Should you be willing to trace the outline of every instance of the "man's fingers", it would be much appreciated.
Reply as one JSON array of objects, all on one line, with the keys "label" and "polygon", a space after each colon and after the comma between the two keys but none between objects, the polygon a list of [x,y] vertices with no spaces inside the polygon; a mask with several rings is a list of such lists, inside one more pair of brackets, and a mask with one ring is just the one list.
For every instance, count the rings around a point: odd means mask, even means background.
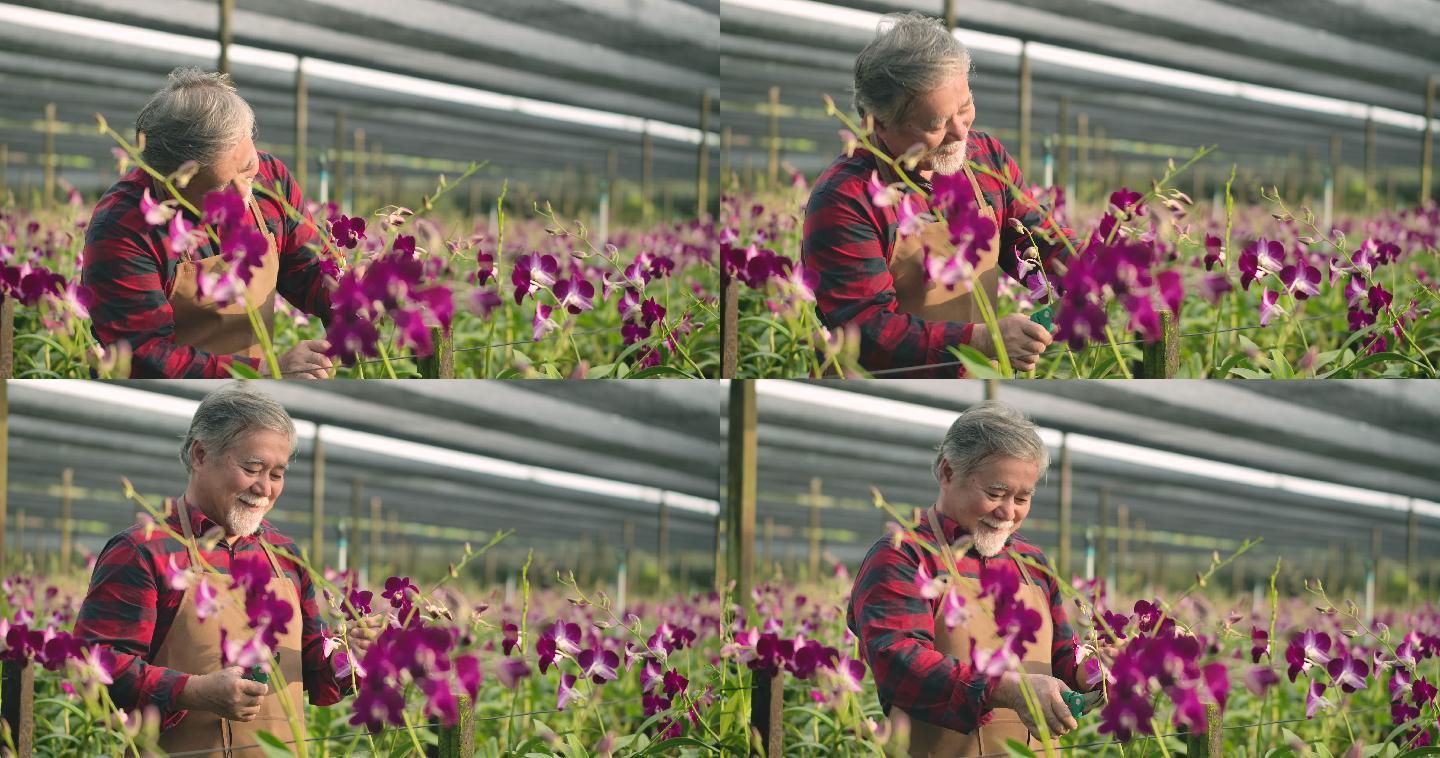
[{"label": "man's fingers", "polygon": [[267,684],[251,680],[242,680],[241,685],[241,689],[242,693],[255,699],[255,704],[259,703],[259,696],[264,695],[268,690]]}]

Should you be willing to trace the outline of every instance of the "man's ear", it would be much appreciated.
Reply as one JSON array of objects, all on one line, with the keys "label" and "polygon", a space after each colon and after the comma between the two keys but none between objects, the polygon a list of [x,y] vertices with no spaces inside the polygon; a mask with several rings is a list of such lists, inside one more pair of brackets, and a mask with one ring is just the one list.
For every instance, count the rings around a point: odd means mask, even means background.
[{"label": "man's ear", "polygon": [[193,441],[190,449],[191,463],[192,470],[204,464],[207,454],[201,442],[198,439]]},{"label": "man's ear", "polygon": [[949,484],[954,475],[954,471],[947,459],[942,458],[939,467],[940,480],[942,484]]}]

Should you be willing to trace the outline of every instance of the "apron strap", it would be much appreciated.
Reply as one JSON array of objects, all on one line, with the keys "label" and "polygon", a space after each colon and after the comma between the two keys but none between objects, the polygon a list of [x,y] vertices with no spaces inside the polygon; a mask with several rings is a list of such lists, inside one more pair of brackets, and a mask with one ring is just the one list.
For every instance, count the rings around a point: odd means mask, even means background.
[{"label": "apron strap", "polygon": [[191,564],[198,570],[204,571],[204,565],[200,559],[189,517],[189,511],[184,496],[176,502],[177,512],[185,539],[185,545],[191,557]]},{"label": "apron strap", "polygon": [[264,235],[272,250],[278,254],[278,247],[274,237],[266,224],[252,190],[247,202],[249,209],[261,232]]},{"label": "apron strap", "polygon": [[278,561],[271,548],[264,540],[257,537],[257,541],[267,557],[276,578],[288,578],[279,566]]},{"label": "apron strap", "polygon": [[981,190],[977,179],[967,163],[964,167],[965,173],[971,185],[979,205],[982,211],[989,211],[994,218],[998,221],[998,217],[994,212]]},{"label": "apron strap", "polygon": [[1027,584],[1034,584],[1037,586],[1042,586],[1038,583],[1033,581],[1023,562],[1019,561],[1017,554],[1012,550],[1006,550],[1009,556],[1015,564],[1021,575]]},{"label": "apron strap", "polygon": [[936,514],[936,510],[933,506],[927,513],[932,532],[941,550],[942,556],[942,563],[946,569],[958,575],[958,562],[955,557],[948,539],[944,533]]}]

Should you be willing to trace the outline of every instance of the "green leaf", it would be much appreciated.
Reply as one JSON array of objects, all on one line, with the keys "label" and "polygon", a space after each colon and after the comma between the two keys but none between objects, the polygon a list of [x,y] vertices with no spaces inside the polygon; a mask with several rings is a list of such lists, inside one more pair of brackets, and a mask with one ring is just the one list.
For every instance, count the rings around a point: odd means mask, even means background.
[{"label": "green leaf", "polygon": [[1272,378],[1279,379],[1290,379],[1294,378],[1294,371],[1291,365],[1285,357],[1283,352],[1279,347],[1271,349],[1271,353],[1274,363],[1272,371]]},{"label": "green leaf", "polygon": [[1037,758],[1037,754],[1027,746],[1012,738],[1006,740],[1004,746],[1007,756],[1014,758]]},{"label": "green leaf", "polygon": [[228,368],[232,378],[241,379],[258,379],[262,378],[261,374],[253,367],[247,363],[237,362],[232,362]]},{"label": "green leaf", "polygon": [[609,377],[615,371],[616,365],[614,362],[594,366],[588,370],[586,377],[590,379],[601,379]]},{"label": "green leaf", "polygon": [[947,350],[965,366],[968,378],[979,379],[998,379],[1003,377],[998,369],[991,365],[990,359],[973,346],[969,345],[950,346]]},{"label": "green leaf", "polygon": [[1246,379],[1267,379],[1272,378],[1268,373],[1258,370],[1236,367],[1232,367],[1228,372]]},{"label": "green leaf", "polygon": [[285,744],[279,737],[265,730],[260,730],[257,734],[257,740],[264,753],[271,758],[288,758],[294,755],[294,751]]}]

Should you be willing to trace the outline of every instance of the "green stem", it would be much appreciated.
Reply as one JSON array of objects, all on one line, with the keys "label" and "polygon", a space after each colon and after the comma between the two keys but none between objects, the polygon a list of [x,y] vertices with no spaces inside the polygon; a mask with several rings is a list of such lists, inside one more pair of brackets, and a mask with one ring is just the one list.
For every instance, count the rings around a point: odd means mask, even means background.
[{"label": "green stem", "polygon": [[1122,357],[1111,326],[1107,323],[1105,331],[1107,342],[1116,359],[1117,365],[1126,379],[1134,379],[1127,365]]}]

